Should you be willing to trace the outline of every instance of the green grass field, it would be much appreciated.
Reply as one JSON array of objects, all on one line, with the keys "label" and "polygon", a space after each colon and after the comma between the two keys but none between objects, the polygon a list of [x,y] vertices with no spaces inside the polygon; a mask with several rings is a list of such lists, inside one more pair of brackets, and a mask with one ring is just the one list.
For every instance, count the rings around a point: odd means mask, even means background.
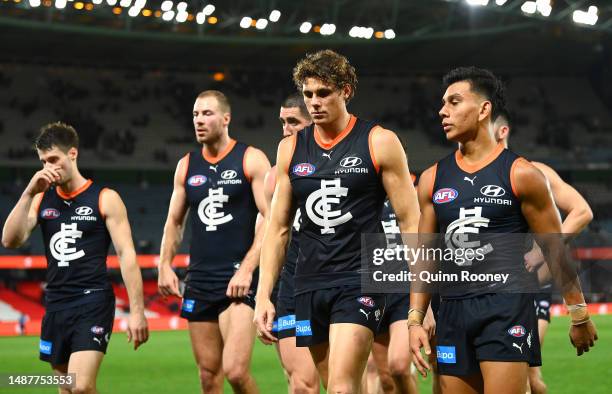
[{"label": "green grass field", "polygon": [[[150,341],[135,353],[126,343],[124,334],[115,333],[98,379],[98,388],[102,394],[175,393],[199,393],[199,388],[197,375],[186,331],[153,332]],[[550,393],[612,393],[612,316],[595,316],[594,320],[599,331],[599,342],[586,356],[576,357],[567,335],[568,318],[554,318],[546,338],[543,356],[544,364],[543,373]],[[38,360],[38,337],[1,337],[0,342],[0,373],[49,373],[49,365]],[[252,370],[262,393],[287,393],[284,377],[274,349],[257,343],[253,356]],[[12,389],[0,388],[0,393],[56,393],[55,389]],[[431,393],[429,381],[419,379],[422,393]],[[226,392],[232,392],[226,384]]]}]

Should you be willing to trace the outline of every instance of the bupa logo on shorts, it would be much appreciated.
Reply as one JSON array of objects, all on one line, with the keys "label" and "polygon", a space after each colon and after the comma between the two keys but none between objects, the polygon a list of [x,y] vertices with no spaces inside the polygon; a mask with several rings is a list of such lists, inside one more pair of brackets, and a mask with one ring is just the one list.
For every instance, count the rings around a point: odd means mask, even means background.
[{"label": "bupa logo on shorts", "polygon": [[195,304],[195,300],[191,299],[185,299],[183,302],[182,306],[182,310],[189,313],[193,312],[193,311]]},{"label": "bupa logo on shorts", "polygon": [[340,166],[347,168],[355,167],[361,164],[362,163],[362,159],[358,157],[345,157],[347,158],[343,158],[340,162]]},{"label": "bupa logo on shorts", "polygon": [[451,364],[457,364],[455,346],[437,346],[437,359],[438,363]]},{"label": "bupa logo on shorts", "polygon": [[309,163],[301,163],[294,166],[293,171],[294,174],[300,176],[308,176],[314,173],[316,169],[317,168],[313,165]]},{"label": "bupa logo on shorts", "polygon": [[80,216],[85,216],[89,215],[93,213],[93,209],[87,206],[82,206],[75,209],[75,213]]},{"label": "bupa logo on shorts", "polygon": [[45,341],[41,339],[39,345],[39,349],[40,353],[47,355],[51,355],[52,353],[52,342],[46,341]]},{"label": "bupa logo on shorts", "polygon": [[451,188],[442,188],[435,192],[433,196],[433,202],[437,204],[441,204],[450,202],[457,198],[458,197],[458,193],[455,189]]},{"label": "bupa logo on shorts", "polygon": [[55,219],[59,217],[60,216],[60,212],[56,209],[52,208],[47,208],[42,211],[40,215],[43,219]]},{"label": "bupa logo on shorts", "polygon": [[236,178],[238,174],[237,173],[236,171],[232,170],[226,170],[221,173],[221,178],[225,180],[228,180]]},{"label": "bupa logo on shorts", "polygon": [[91,328],[91,332],[96,335],[102,335],[104,332],[104,328],[100,326],[92,326]]},{"label": "bupa logo on shorts", "polygon": [[285,330],[292,329],[296,327],[296,324],[295,315],[287,315],[279,318],[278,319],[276,323],[277,323],[277,330],[280,331]]},{"label": "bupa logo on shorts", "polygon": [[514,337],[518,338],[523,337],[526,333],[526,329],[521,325],[516,325],[508,329],[508,334]]},{"label": "bupa logo on shorts", "polygon": [[375,306],[375,304],[374,300],[370,297],[366,296],[362,296],[357,299],[357,301],[363,305],[371,308]]},{"label": "bupa logo on shorts", "polygon": [[296,336],[311,336],[312,334],[310,320],[303,320],[295,322]]},{"label": "bupa logo on shorts", "polygon": [[197,174],[199,175],[194,175],[189,178],[188,180],[188,184],[195,187],[203,185],[206,181],[207,180],[206,176]]}]

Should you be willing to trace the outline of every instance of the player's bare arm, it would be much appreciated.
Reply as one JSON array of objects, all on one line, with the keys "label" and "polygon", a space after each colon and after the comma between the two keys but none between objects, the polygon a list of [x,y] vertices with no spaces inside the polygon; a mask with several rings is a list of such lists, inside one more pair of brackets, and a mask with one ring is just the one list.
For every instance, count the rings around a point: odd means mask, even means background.
[{"label": "player's bare arm", "polygon": [[262,341],[269,343],[275,342],[276,338],[272,334],[272,328],[275,315],[275,309],[270,299],[273,288],[285,258],[291,230],[291,221],[295,213],[296,207],[293,201],[291,184],[288,173],[288,169],[296,137],[292,136],[284,139],[280,142],[277,155],[276,185],[272,200],[271,209],[263,241],[260,263],[260,276],[256,304],[255,319]]},{"label": "player's bare arm", "polygon": [[127,331],[128,342],[134,341],[134,350],[147,341],[149,336],[147,323],[144,312],[143,288],[141,272],[137,262],[127,211],[121,198],[114,190],[104,189],[101,193],[100,209],[105,217],[105,222],[119,260],[122,277],[126,286],[129,298],[130,310]]},{"label": "player's bare arm", "polygon": [[[572,324],[570,328],[570,340],[577,350],[577,354],[580,355],[594,345],[597,335],[595,327],[589,317],[578,277],[566,261],[565,245],[560,237],[550,236],[540,238],[540,245],[556,284],[562,292],[572,319]],[[525,160],[520,160],[515,164],[513,180],[516,193],[521,201],[522,212],[532,231],[537,234],[561,234],[561,222],[545,177],[537,168]]]},{"label": "player's bare arm", "polygon": [[[408,321],[410,336],[410,350],[413,355],[415,365],[422,376],[427,376],[427,371],[431,369],[425,358],[420,354],[423,347],[427,356],[431,353],[428,333],[422,326],[424,318],[430,302],[431,296],[429,293],[411,291],[410,296],[410,301],[411,309],[408,317]],[[438,227],[431,196],[435,174],[435,167],[430,167],[421,174],[417,191],[419,205],[421,213],[418,228],[419,234],[431,234],[436,232]]]},{"label": "player's bare arm", "polygon": [[270,164],[266,156],[261,150],[251,147],[246,151],[245,164],[246,173],[251,177],[251,187],[255,202],[259,212],[263,219],[256,222],[255,232],[253,242],[246,254],[242,262],[240,267],[229,282],[226,295],[231,298],[238,298],[245,297],[249,292],[252,280],[252,275],[254,271],[259,265],[260,255],[267,212],[267,206],[264,191],[264,179],[266,174],[270,168]]},{"label": "player's bare arm", "polygon": [[188,156],[185,156],[178,162],[174,177],[174,185],[169,207],[168,215],[164,226],[164,230],[160,250],[160,258],[158,268],[158,286],[160,294],[164,296],[175,295],[173,296],[181,297],[178,278],[172,269],[172,262],[180,246],[182,240],[188,208],[187,206],[186,195],[184,184],[184,180],[188,165]]},{"label": "player's bare arm", "polygon": [[7,218],[4,225],[2,235],[2,245],[6,248],[17,248],[21,246],[26,242],[37,223],[37,210],[44,193],[52,184],[60,179],[57,169],[53,165],[48,165],[36,172],[25,189],[17,203]]}]

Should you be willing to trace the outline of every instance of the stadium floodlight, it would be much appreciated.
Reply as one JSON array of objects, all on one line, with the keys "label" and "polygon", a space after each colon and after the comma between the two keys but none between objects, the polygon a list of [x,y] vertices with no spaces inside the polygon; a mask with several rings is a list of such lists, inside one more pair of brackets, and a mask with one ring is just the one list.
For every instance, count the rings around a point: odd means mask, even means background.
[{"label": "stadium floodlight", "polygon": [[384,31],[384,37],[387,39],[393,39],[397,36],[396,35],[393,29],[388,29]]},{"label": "stadium floodlight", "polygon": [[136,0],[134,4],[134,7],[138,8],[139,10],[143,9],[146,5],[147,0]]},{"label": "stadium floodlight", "polygon": [[264,18],[261,18],[256,21],[256,25],[255,26],[258,30],[262,30],[266,28],[268,24],[268,20]]},{"label": "stadium floodlight", "polygon": [[177,11],[182,12],[186,11],[187,7],[187,3],[185,2],[179,2],[177,6]]},{"label": "stadium floodlight", "polygon": [[526,2],[522,4],[521,9],[524,13],[530,14],[534,14],[535,13],[537,9],[537,5],[535,1],[526,1]]},{"label": "stadium floodlight", "polygon": [[577,10],[573,12],[573,22],[581,24],[592,25],[591,26],[596,24],[598,19],[598,8],[595,6],[590,6],[586,12],[581,10]]},{"label": "stadium floodlight", "polygon": [[305,34],[309,32],[311,30],[312,26],[313,25],[309,22],[303,22],[300,27],[299,29],[301,33]]},{"label": "stadium floodlight", "polygon": [[240,22],[240,27],[244,29],[246,29],[250,27],[252,22],[252,18],[246,16],[242,18]]},{"label": "stadium floodlight", "polygon": [[547,17],[549,16],[552,10],[552,8],[550,0],[536,0],[536,7],[539,13],[544,16]]},{"label": "stadium floodlight", "polygon": [[504,5],[507,1],[508,0],[496,0],[496,5],[500,6]]},{"label": "stadium floodlight", "polygon": [[107,4],[110,6],[115,6],[117,4],[117,0],[106,0]]},{"label": "stadium floodlight", "polygon": [[102,3],[104,1],[102,0],[92,0],[92,2],[94,5],[98,5]]},{"label": "stadium floodlight", "polygon": [[164,12],[170,11],[173,7],[174,3],[170,0],[165,0],[161,5],[161,10]]},{"label": "stadium floodlight", "polygon": [[270,22],[278,22],[279,18],[280,20],[281,12],[278,10],[272,10],[270,14],[268,20],[269,18]]},{"label": "stadium floodlight", "polygon": [[30,7],[35,8],[40,6],[41,5],[41,1],[39,0],[29,0]]},{"label": "stadium floodlight", "polygon": [[206,15],[202,12],[201,12],[196,15],[196,22],[201,25],[202,24],[204,24],[206,20]]},{"label": "stadium floodlight", "polygon": [[489,0],[466,0],[466,3],[472,6],[484,6],[488,5]]},{"label": "stadium floodlight", "polygon": [[369,27],[365,29],[364,34],[364,38],[369,39],[371,39],[374,33],[374,29],[371,27]]},{"label": "stadium floodlight", "polygon": [[210,4],[208,4],[203,8],[202,12],[204,16],[207,16],[213,14],[215,10],[216,9],[214,5]]},{"label": "stadium floodlight", "polygon": [[120,2],[120,6],[124,8],[130,7],[132,2],[132,0],[121,0]]},{"label": "stadium floodlight", "polygon": [[188,13],[185,11],[178,11],[176,17],[176,21],[180,23],[184,23],[186,21],[188,17]]},{"label": "stadium floodlight", "polygon": [[320,34],[323,35],[330,35],[334,34],[336,30],[336,26],[334,24],[330,24],[324,23],[326,24],[323,24],[320,30]]},{"label": "stadium floodlight", "polygon": [[140,11],[140,9],[135,6],[134,6],[130,8],[128,12],[128,15],[133,18],[139,15]]},{"label": "stadium floodlight", "polygon": [[56,0],[55,3],[55,7],[58,9],[64,9],[66,7],[67,1],[68,0]]},{"label": "stadium floodlight", "polygon": [[173,19],[175,14],[176,13],[172,10],[171,10],[164,12],[162,15],[162,19],[165,21],[169,21]]},{"label": "stadium floodlight", "polygon": [[353,38],[357,38],[359,33],[359,27],[357,26],[353,26],[349,31],[349,36]]}]

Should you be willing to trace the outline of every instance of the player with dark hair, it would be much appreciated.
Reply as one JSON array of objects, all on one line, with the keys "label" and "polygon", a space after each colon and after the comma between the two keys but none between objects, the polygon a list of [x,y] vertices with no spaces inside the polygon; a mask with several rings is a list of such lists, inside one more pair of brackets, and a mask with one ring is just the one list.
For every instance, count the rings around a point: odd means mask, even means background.
[{"label": "player with dark hair", "polygon": [[118,193],[83,177],[78,168],[79,138],[73,127],[59,122],[43,126],[34,145],[44,168],[35,173],[5,222],[2,235],[2,245],[7,248],[18,248],[26,242],[36,225],[41,225],[47,263],[46,312],[42,322],[40,345],[40,359],[50,363],[57,374],[75,374],[72,390],[60,388],[60,392],[96,393],[96,378],[112,332],[115,309],[115,298],[107,273],[106,260],[111,241],[119,259],[122,276],[126,284],[130,305],[127,333],[129,342],[133,340],[135,349],[148,340],[148,328],[144,313],[142,278],[136,258],[126,209]]},{"label": "player with dark hair", "polygon": [[[562,223],[562,233],[567,236],[579,234],[592,220],[593,214],[589,205],[579,192],[561,178],[554,169],[541,162],[531,161],[533,165],[543,173],[549,184],[555,204],[559,210],[565,214],[565,218]],[[525,257],[525,264],[528,271],[537,271],[539,280],[543,285],[543,291],[535,294],[535,304],[538,321],[538,331],[540,344],[542,348],[550,320],[551,290],[552,284],[549,270],[544,261],[544,257],[541,250],[537,245]],[[509,143],[510,125],[508,113],[501,113],[494,122],[495,138],[507,148]],[[543,380],[540,367],[530,367],[529,372],[529,384],[531,392],[535,394],[541,394],[546,393],[546,386]]]},{"label": "player with dark hair", "polygon": [[[276,342],[281,362],[288,380],[290,393],[319,393],[319,387],[318,374],[308,350],[302,347],[296,347],[295,328],[295,315],[294,278],[299,246],[300,216],[297,212],[291,231],[291,238],[285,262],[280,273],[277,295],[275,303],[277,318],[274,324],[273,330],[276,334],[278,341]],[[283,137],[289,137],[297,133],[312,123],[301,94],[296,93],[287,97],[280,108],[279,119],[283,128]],[[265,181],[265,192],[269,210],[271,204],[275,187],[277,166],[273,166],[266,176]],[[270,344],[271,342],[265,338],[260,337],[263,343]]]},{"label": "player with dark hair", "polygon": [[[558,234],[562,231],[560,219],[549,191],[546,179],[538,169],[497,142],[493,133],[493,121],[505,108],[503,85],[493,74],[486,70],[471,67],[453,69],[444,78],[445,93],[442,107],[439,112],[447,139],[460,144],[458,150],[421,174],[418,191],[421,210],[419,233],[442,233],[451,241],[458,234],[526,233],[531,230],[535,234]],[[507,286],[497,282],[478,283],[472,287],[453,292],[441,286],[441,303],[436,327],[438,371],[442,393],[524,393],[527,383],[528,367],[541,365],[539,342],[534,338],[537,328],[536,316],[533,312],[534,294],[504,292],[525,272],[522,253],[518,262],[516,249],[505,250],[510,243],[497,242],[492,254],[505,271],[513,273]],[[564,245],[560,237],[548,236],[539,239],[552,272],[568,274],[564,281],[554,278],[562,285],[563,295],[571,316],[570,338],[579,356],[593,346],[597,337],[595,328],[589,317],[577,276],[565,268]],[[409,313],[410,344],[418,370],[424,375],[429,367],[419,351],[423,346],[427,355],[431,352],[427,334],[421,325],[430,300],[428,293],[418,291],[411,287],[411,309]],[[483,198],[483,196],[504,196],[500,198]],[[476,264],[470,270],[483,267]]]},{"label": "player with dark hair", "polygon": [[181,314],[188,322],[193,352],[198,367],[202,392],[219,393],[223,391],[223,377],[225,376],[236,393],[257,393],[256,384],[249,371],[255,331],[253,320],[254,300],[263,226],[256,226],[257,215],[267,216],[264,192],[264,177],[270,166],[264,152],[230,138],[228,129],[231,118],[231,108],[225,95],[218,91],[204,91],[196,98],[193,109],[193,122],[196,140],[203,147],[187,154],[178,162],[174,179],[174,187],[161,245],[158,284],[160,293],[165,296],[174,295],[180,297],[178,279],[171,266],[172,261],[181,242],[187,211],[191,211],[192,234],[190,248],[190,262],[187,275]]},{"label": "player with dark hair", "polygon": [[297,207],[302,213],[299,240],[300,245],[295,276],[296,346],[308,346],[324,386],[330,392],[358,392],[374,336],[383,317],[386,300],[385,295],[365,293],[361,291],[361,233],[382,233],[381,216],[384,199],[387,194],[396,213],[400,229],[405,233],[416,232],[419,210],[404,151],[396,134],[371,122],[359,119],[349,113],[346,106],[355,93],[357,82],[355,71],[346,58],[330,50],[324,50],[306,56],[294,68],[294,82],[301,92],[314,124],[279,144],[277,164],[277,179],[269,222],[264,239],[261,263],[262,272],[256,319],[260,335],[271,341],[275,309],[269,298],[284,260],[292,222]]}]

